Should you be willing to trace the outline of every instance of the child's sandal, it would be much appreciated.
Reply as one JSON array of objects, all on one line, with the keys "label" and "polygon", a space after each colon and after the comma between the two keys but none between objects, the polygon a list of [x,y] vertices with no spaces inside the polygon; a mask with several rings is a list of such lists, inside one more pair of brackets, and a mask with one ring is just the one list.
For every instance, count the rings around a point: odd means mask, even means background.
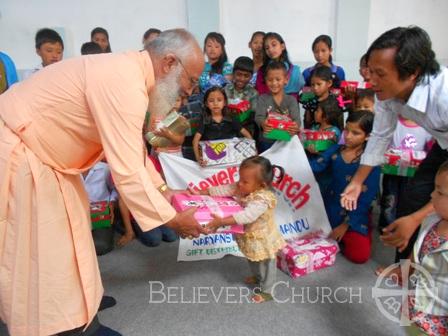
[{"label": "child's sandal", "polygon": [[254,276],[249,276],[244,279],[244,283],[250,285],[254,285],[258,284],[258,281],[256,277]]},{"label": "child's sandal", "polygon": [[254,303],[262,303],[264,302],[273,300],[273,299],[272,295],[268,293],[261,292],[252,296],[251,301]]}]

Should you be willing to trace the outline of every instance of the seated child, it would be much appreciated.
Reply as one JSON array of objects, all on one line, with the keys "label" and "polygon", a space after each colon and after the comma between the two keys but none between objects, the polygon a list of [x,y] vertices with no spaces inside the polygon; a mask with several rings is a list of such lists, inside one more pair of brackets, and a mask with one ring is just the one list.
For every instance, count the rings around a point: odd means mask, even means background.
[{"label": "seated child", "polygon": [[369,225],[369,209],[379,189],[380,167],[375,167],[370,173],[366,180],[356,209],[352,211],[348,211],[341,207],[340,196],[356,172],[360,164],[360,159],[373,126],[373,113],[365,112],[353,112],[347,119],[345,130],[345,145],[336,145],[309,161],[313,172],[320,172],[331,166],[331,183],[323,195],[326,211],[333,230],[330,235],[331,238],[341,242],[341,251],[346,258],[355,263],[366,263],[370,257],[371,247],[371,229]]},{"label": "seated child", "polygon": [[262,152],[270,148],[275,141],[264,137],[264,134],[272,130],[272,127],[267,122],[268,113],[273,112],[289,116],[295,123],[295,125],[286,130],[292,135],[298,134],[300,123],[300,117],[298,104],[296,98],[285,93],[284,88],[288,81],[286,67],[283,62],[273,61],[266,66],[266,83],[269,89],[270,93],[259,96],[256,109],[255,121],[262,130],[264,132],[260,132],[259,143],[259,150]]},{"label": "seated child", "polygon": [[205,166],[207,163],[202,157],[199,150],[199,141],[204,140],[217,140],[230,139],[242,136],[246,138],[252,139],[251,135],[246,129],[242,127],[238,120],[237,120],[231,116],[227,108],[227,97],[223,88],[219,87],[211,87],[204,95],[205,114],[201,123],[193,139],[193,149],[196,160],[201,166]]},{"label": "seated child", "polygon": [[[237,104],[243,101],[250,101],[250,110],[255,111],[258,94],[254,87],[249,84],[253,73],[253,61],[249,57],[241,56],[235,60],[233,67],[233,76],[232,83],[225,86],[225,90],[229,104]],[[254,113],[252,113],[249,119],[245,120],[241,125],[245,128],[254,136],[256,126],[254,123]]]},{"label": "seated child", "polygon": [[86,190],[88,194],[90,203],[95,202],[105,201],[109,203],[111,217],[111,226],[107,228],[99,228],[92,230],[92,234],[97,255],[103,255],[113,250],[113,233],[114,211],[118,197],[118,195],[112,182],[110,171],[108,164],[104,162],[98,162],[97,164],[87,171],[82,174],[82,179]]},{"label": "seated child", "polygon": [[27,78],[42,68],[59,61],[63,59],[64,44],[62,39],[60,35],[54,30],[47,28],[43,28],[38,31],[35,36],[35,46],[37,55],[41,58],[41,63],[34,68],[30,71],[25,72],[23,75],[23,79]]},{"label": "seated child", "polygon": [[237,196],[244,210],[231,216],[223,218],[216,217],[206,226],[211,232],[215,232],[219,227],[228,225],[241,224],[245,226],[245,233],[241,235],[236,235],[235,238],[240,249],[248,260],[252,275],[244,280],[248,284],[252,284],[260,286],[260,292],[252,297],[252,301],[256,303],[272,300],[272,294],[273,286],[276,280],[276,253],[286,244],[280,233],[274,217],[274,212],[277,202],[276,197],[271,189],[274,176],[281,180],[284,174],[283,168],[271,164],[269,160],[260,156],[254,156],[243,160],[239,170],[239,180],[236,184],[213,187],[200,193],[215,196]]}]

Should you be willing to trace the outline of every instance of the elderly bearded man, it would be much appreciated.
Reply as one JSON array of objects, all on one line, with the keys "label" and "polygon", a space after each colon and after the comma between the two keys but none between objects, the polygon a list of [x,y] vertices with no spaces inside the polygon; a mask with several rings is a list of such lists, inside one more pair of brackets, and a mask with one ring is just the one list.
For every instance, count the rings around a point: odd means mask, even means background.
[{"label": "elderly bearded man", "polygon": [[191,94],[204,67],[202,51],[193,36],[185,30],[177,29],[164,32],[141,52],[93,55],[66,60],[43,69],[27,80],[14,86],[0,97],[0,318],[7,324],[10,335],[118,335],[113,331],[98,324],[96,314],[103,294],[103,290],[92,240],[87,197],[79,175],[91,167],[105,156],[110,166],[116,187],[141,227],[146,231],[165,223],[183,236],[197,236],[205,232],[194,219],[191,211],[176,213],[169,201],[172,194],[146,157],[141,133],[146,111],[169,111],[179,94]]}]

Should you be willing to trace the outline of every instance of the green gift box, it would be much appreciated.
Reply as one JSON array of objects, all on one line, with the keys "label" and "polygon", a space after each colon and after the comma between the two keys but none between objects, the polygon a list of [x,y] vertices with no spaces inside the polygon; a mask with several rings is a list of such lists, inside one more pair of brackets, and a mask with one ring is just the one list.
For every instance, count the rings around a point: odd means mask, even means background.
[{"label": "green gift box", "polygon": [[242,123],[249,119],[253,111],[252,110],[249,110],[236,114],[237,121],[238,119],[240,123]]},{"label": "green gift box", "polygon": [[413,177],[416,173],[417,167],[413,166],[403,167],[395,165],[385,164],[382,168],[382,173],[385,174],[392,175],[409,177]]},{"label": "green gift box", "polygon": [[274,129],[264,135],[266,137],[264,138],[275,140],[286,141],[290,141],[291,139],[291,135],[287,131],[279,129]]},{"label": "green gift box", "polygon": [[306,148],[314,148],[315,151],[320,152],[324,151],[331,147],[331,146],[335,144],[335,142],[331,140],[306,140],[304,141],[303,142],[303,147]]},{"label": "green gift box", "polygon": [[95,229],[106,228],[110,227],[112,223],[111,222],[112,217],[109,205],[109,202],[105,201],[101,201],[99,202],[94,202],[90,203],[90,211],[92,227],[93,231]]}]

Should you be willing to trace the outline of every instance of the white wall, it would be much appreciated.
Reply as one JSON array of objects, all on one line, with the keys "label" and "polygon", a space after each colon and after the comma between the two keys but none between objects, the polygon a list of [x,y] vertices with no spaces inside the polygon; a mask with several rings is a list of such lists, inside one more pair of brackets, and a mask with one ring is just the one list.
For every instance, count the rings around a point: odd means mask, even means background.
[{"label": "white wall", "polygon": [[314,38],[321,34],[328,34],[333,36],[335,31],[335,0],[291,1],[255,0],[246,1],[236,0],[221,0],[221,31],[226,38],[226,49],[231,60],[243,55],[251,56],[248,43],[253,32],[259,30],[267,32],[271,31],[279,33],[285,40],[290,59],[295,63],[304,64],[311,64],[314,60],[311,48]]},{"label": "white wall", "polygon": [[433,48],[439,61],[447,66],[448,62],[448,45],[446,36],[448,31],[447,17],[448,11],[448,1],[444,0],[374,0],[371,1],[370,16],[371,17],[368,38],[369,44],[382,33],[392,28],[399,26],[417,25],[426,30],[431,38],[433,44]]},{"label": "white wall", "polygon": [[252,32],[258,30],[279,32],[285,40],[292,61],[304,67],[314,63],[311,45],[314,38],[321,34],[328,34],[333,37],[335,63],[344,66],[349,78],[359,78],[357,72],[359,58],[373,40],[386,30],[396,26],[419,25],[429,32],[438,58],[444,64],[448,64],[448,44],[445,37],[448,8],[448,0],[280,0],[134,0],[126,2],[122,0],[78,0],[69,2],[68,0],[0,0],[0,49],[11,56],[19,69],[31,68],[40,61],[34,50],[34,35],[39,28],[46,27],[54,28],[62,33],[66,47],[64,56],[68,58],[79,54],[80,45],[90,39],[90,30],[99,25],[109,30],[113,52],[141,48],[141,35],[148,27],[157,27],[161,29],[183,27],[191,30],[202,44],[204,35],[210,30],[217,30],[224,34],[227,42],[226,48],[231,61],[242,55],[251,55],[247,45]]},{"label": "white wall", "polygon": [[55,28],[58,32],[62,32],[65,46],[64,57],[68,58],[80,54],[80,48],[83,43],[90,40],[90,31],[97,26],[103,27],[109,32],[112,51],[120,51],[141,48],[141,41],[143,33],[150,27],[155,27],[162,29],[177,27],[187,28],[186,0],[165,0],[161,1],[149,0],[77,0],[73,1],[61,0],[41,0],[37,1],[21,0],[0,0],[0,49],[11,56],[19,69],[30,68],[38,64],[41,59],[35,54],[34,37],[37,30],[44,27]]}]

